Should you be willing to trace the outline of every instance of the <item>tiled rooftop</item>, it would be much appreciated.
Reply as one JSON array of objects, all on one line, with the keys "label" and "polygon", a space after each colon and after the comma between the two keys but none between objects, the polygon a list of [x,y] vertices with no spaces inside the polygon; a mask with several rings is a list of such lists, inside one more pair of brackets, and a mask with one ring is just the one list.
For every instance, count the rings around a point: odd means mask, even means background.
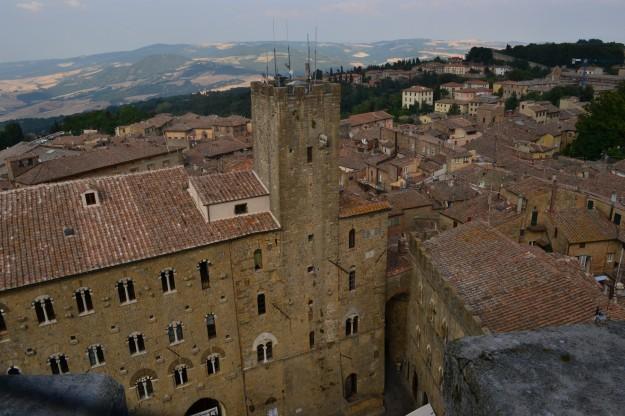
[{"label": "tiled rooftop", "polygon": [[197,191],[203,205],[208,205],[269,195],[268,191],[260,180],[253,171],[244,171],[240,172],[235,172],[191,177],[190,182]]},{"label": "tiled rooftop", "polygon": [[[0,291],[158,256],[279,228],[271,212],[241,216],[230,219],[206,223],[187,190],[189,179],[182,167],[133,174],[94,178],[34,186],[0,193]],[[99,205],[84,207],[81,194],[88,190],[97,190],[100,200]],[[73,235],[65,236],[65,229],[73,231]]]},{"label": "tiled rooftop", "polygon": [[553,255],[536,248],[521,245],[507,238],[503,234],[481,222],[471,222],[443,233],[423,243],[422,247],[428,252],[433,264],[447,281],[457,289],[457,293],[471,310],[481,318],[483,326],[494,332],[505,332],[593,321],[598,305],[605,313],[609,301],[592,277],[583,273],[577,260],[570,257]]},{"label": "tiled rooftop", "polygon": [[114,146],[90,151],[71,156],[54,159],[41,163],[16,178],[17,182],[27,185],[33,185],[48,182],[57,181],[100,169],[138,160],[176,152],[180,149],[170,147],[147,144],[142,144],[137,143]]}]

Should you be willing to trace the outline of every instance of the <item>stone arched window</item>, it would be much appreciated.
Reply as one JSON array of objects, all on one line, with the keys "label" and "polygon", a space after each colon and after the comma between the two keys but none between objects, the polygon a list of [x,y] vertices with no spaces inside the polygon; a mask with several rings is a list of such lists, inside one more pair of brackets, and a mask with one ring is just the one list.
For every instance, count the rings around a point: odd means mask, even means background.
[{"label": "stone arched window", "polygon": [[65,374],[69,373],[69,370],[67,358],[65,354],[54,354],[48,358],[48,363],[50,367],[52,374],[56,375],[61,374]]},{"label": "stone arched window", "polygon": [[134,355],[141,354],[145,352],[145,340],[143,334],[138,332],[134,332],[128,336],[128,341],[130,355]]},{"label": "stone arched window", "polygon": [[253,344],[253,348],[256,353],[257,363],[267,363],[273,359],[273,351],[274,347],[277,343],[277,339],[272,334],[268,333],[263,333],[257,337]]},{"label": "stone arched window", "polygon": [[358,333],[359,323],[359,316],[356,314],[351,314],[353,315],[348,316],[345,321],[345,335],[348,336],[354,335]]},{"label": "stone arched window", "polygon": [[178,321],[173,321],[168,326],[168,337],[170,345],[181,343],[184,339],[183,334],[183,324]]},{"label": "stone arched window", "polygon": [[188,383],[189,382],[187,369],[187,365],[183,364],[178,364],[174,369],[173,373],[174,383],[176,387],[180,387]]},{"label": "stone arched window", "polygon": [[175,280],[175,269],[170,268],[160,271],[160,277],[162,292],[166,294],[168,293],[172,293],[176,291]]},{"label": "stone arched window", "polygon": [[33,302],[33,307],[34,307],[37,319],[40,325],[56,322],[56,317],[53,305],[53,301],[51,297],[47,295],[43,295],[36,298]]},{"label": "stone arched window", "polygon": [[91,367],[97,367],[101,366],[105,364],[104,350],[101,344],[92,344],[87,349],[87,353]]},{"label": "stone arched window", "polygon": [[220,370],[220,358],[219,354],[212,354],[208,356],[206,360],[206,364],[208,375],[217,374]]},{"label": "stone arched window", "polygon": [[83,287],[76,290],[74,295],[76,302],[79,315],[83,315],[88,314],[94,311],[94,307],[93,306],[91,290],[85,287]]},{"label": "stone arched window", "polygon": [[153,385],[153,380],[151,376],[146,376],[140,378],[136,380],[135,385],[137,391],[138,399],[141,400],[145,400],[149,399],[153,396],[154,392]]}]

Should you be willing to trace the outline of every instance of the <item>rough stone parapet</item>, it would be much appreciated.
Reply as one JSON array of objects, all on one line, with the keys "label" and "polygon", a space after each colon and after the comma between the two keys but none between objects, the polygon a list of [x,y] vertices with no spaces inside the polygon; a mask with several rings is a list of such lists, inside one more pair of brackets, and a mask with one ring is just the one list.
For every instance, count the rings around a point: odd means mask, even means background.
[{"label": "rough stone parapet", "polygon": [[590,324],[547,328],[541,330],[464,338],[448,344],[445,355],[444,382],[443,389],[447,416],[473,415],[477,416],[506,415],[520,416],[539,415],[619,415],[625,413],[622,387],[625,383],[625,322],[609,322],[601,326]]}]

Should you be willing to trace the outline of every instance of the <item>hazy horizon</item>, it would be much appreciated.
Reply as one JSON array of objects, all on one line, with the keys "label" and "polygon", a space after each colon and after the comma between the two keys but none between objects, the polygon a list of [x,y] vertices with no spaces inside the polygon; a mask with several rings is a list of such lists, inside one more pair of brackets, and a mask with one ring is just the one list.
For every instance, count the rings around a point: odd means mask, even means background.
[{"label": "hazy horizon", "polygon": [[625,2],[617,0],[527,0],[523,3],[506,0],[477,0],[469,4],[454,0],[354,0],[340,1],[320,0],[314,4],[299,1],[269,0],[209,1],[191,0],[3,0],[0,6],[3,24],[0,28],[0,63],[46,59],[64,59],[80,56],[137,49],[154,44],[210,44],[228,42],[249,42],[274,39],[273,24],[275,19],[275,40],[285,40],[288,21],[290,39],[302,41],[318,27],[319,42],[369,42],[400,39],[477,40],[488,42],[544,42],[575,41],[581,38],[599,38],[605,41],[625,41],[625,32],[622,28],[621,16],[625,15]]}]

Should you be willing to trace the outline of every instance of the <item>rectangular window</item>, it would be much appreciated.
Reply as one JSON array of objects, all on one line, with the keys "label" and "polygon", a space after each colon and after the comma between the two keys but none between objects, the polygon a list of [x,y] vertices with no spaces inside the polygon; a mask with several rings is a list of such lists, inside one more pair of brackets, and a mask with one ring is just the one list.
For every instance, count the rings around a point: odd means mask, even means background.
[{"label": "rectangular window", "polygon": [[94,192],[90,192],[85,194],[85,202],[87,206],[94,205],[96,204],[96,196]]},{"label": "rectangular window", "polygon": [[206,318],[207,330],[208,338],[211,339],[216,338],[217,335],[216,330],[215,315],[213,314],[208,314]]},{"label": "rectangular window", "polygon": [[613,223],[617,225],[620,225],[621,221],[621,214],[615,213],[613,219]]},{"label": "rectangular window", "polygon": [[262,315],[266,313],[266,310],[265,295],[261,293],[257,295],[257,307],[258,315]]},{"label": "rectangular window", "polygon": [[311,349],[314,347],[315,343],[315,333],[314,331],[310,331],[309,334],[309,345]]},{"label": "rectangular window", "polygon": [[210,286],[209,264],[207,260],[202,260],[198,265],[201,281],[201,285],[202,289],[208,289]]},{"label": "rectangular window", "polygon": [[587,203],[587,209],[589,209],[589,210],[594,208],[594,201],[592,200],[588,200]]},{"label": "rectangular window", "polygon": [[241,204],[236,204],[234,208],[234,211],[235,215],[242,215],[248,213],[248,207],[247,203],[243,203]]},{"label": "rectangular window", "polygon": [[349,272],[349,290],[351,291],[355,290],[356,286],[356,274],[355,270],[353,270]]},{"label": "rectangular window", "polygon": [[91,367],[96,367],[105,364],[103,349],[101,345],[93,345],[88,348],[88,355]]},{"label": "rectangular window", "polygon": [[307,267],[307,272],[309,273],[313,273],[315,270],[314,266],[312,265],[311,265]]},{"label": "rectangular window", "polygon": [[4,312],[1,308],[0,310],[0,333],[6,332],[7,330],[7,328],[4,316]]},{"label": "rectangular window", "polygon": [[606,262],[608,263],[612,263],[614,260],[614,253],[607,253],[606,258]]},{"label": "rectangular window", "polygon": [[308,163],[312,163],[313,159],[313,150],[312,146],[308,146],[307,149],[307,161]]}]

